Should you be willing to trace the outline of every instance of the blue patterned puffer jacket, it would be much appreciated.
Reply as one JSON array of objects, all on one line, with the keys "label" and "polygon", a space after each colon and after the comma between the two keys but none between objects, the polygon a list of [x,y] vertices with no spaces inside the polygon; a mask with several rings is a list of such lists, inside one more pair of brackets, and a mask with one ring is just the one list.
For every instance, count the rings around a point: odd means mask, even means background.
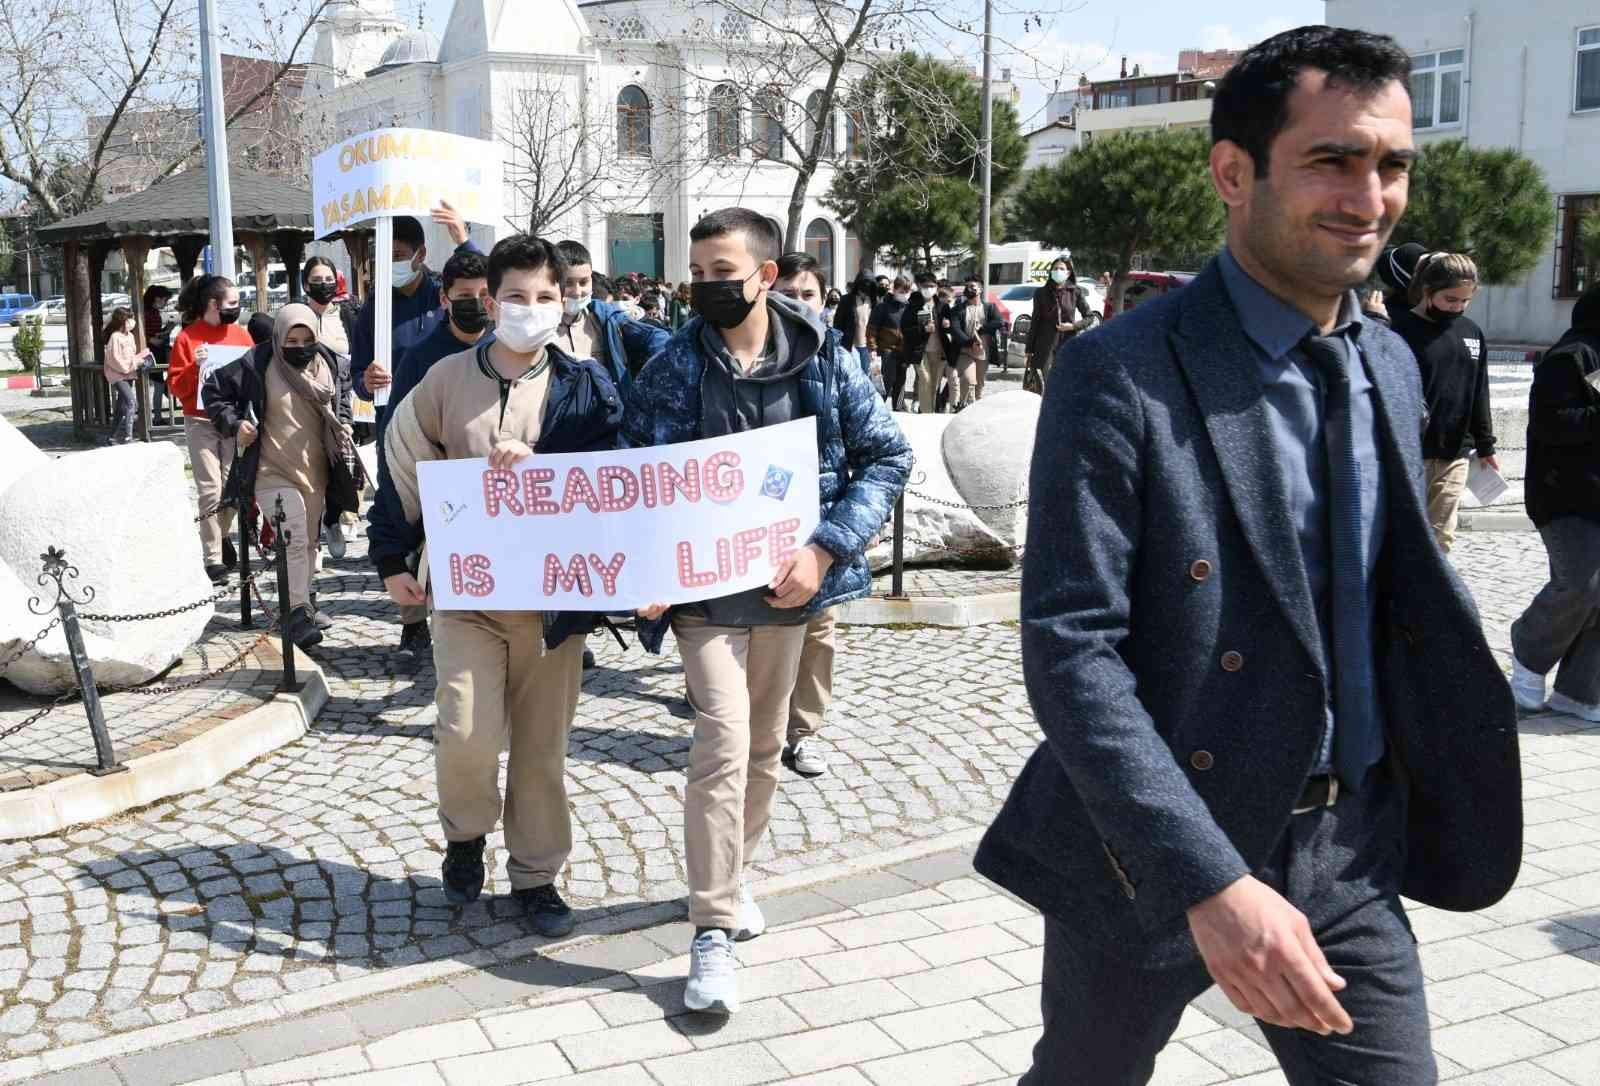
[{"label": "blue patterned puffer jacket", "polygon": [[[804,610],[808,616],[842,602],[869,594],[871,579],[864,554],[869,541],[882,529],[906,483],[913,458],[910,445],[852,353],[845,351],[837,335],[826,334],[822,351],[808,362],[799,379],[802,414],[817,418],[821,522],[811,540],[836,558],[817,594]],[[621,447],[643,447],[675,444],[701,438],[701,386],[706,364],[700,346],[703,320],[697,315],[675,334],[625,389]],[[652,653],[660,653],[671,613],[651,622],[639,620],[640,643]]]}]

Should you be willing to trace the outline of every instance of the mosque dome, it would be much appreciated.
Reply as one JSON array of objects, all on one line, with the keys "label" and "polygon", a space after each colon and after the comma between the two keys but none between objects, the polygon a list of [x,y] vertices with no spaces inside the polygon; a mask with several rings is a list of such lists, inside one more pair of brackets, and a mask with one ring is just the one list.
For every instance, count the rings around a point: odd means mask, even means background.
[{"label": "mosque dome", "polygon": [[438,60],[440,41],[435,35],[424,29],[411,29],[395,38],[383,53],[376,71],[383,71],[412,63],[432,63]]}]

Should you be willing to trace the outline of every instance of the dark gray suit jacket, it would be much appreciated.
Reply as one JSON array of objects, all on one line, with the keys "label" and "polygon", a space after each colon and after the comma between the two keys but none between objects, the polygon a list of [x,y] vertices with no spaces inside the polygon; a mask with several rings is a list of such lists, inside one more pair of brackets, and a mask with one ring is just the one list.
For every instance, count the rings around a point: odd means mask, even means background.
[{"label": "dark gray suit jacket", "polygon": [[[1032,467],[1030,519],[1022,591],[1022,652],[1029,697],[1046,739],[1028,761],[977,855],[977,870],[1092,939],[1135,948],[1186,936],[1185,911],[1266,862],[1314,763],[1328,697],[1327,664],[1262,396],[1255,355],[1214,262],[1192,284],[1063,344],[1041,413]],[[1434,541],[1425,516],[1419,431],[1423,408],[1417,363],[1404,343],[1386,328],[1368,322],[1359,336],[1377,398],[1380,457],[1387,484],[1387,530],[1379,562],[1377,665],[1391,758],[1404,778],[1408,803],[1404,894],[1445,909],[1474,910],[1498,901],[1513,885],[1521,857],[1520,773],[1515,712],[1507,683],[1484,639],[1474,602]]]}]

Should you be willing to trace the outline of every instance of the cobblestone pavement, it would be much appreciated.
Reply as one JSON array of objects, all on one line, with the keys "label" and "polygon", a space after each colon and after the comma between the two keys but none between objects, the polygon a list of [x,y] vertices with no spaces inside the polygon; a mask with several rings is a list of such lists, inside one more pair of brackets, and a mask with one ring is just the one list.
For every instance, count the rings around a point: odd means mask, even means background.
[{"label": "cobblestone pavement", "polygon": [[[76,1042],[230,1008],[290,1008],[322,987],[419,963],[466,961],[527,941],[496,870],[492,896],[453,918],[440,893],[430,745],[431,675],[389,675],[382,651],[397,631],[356,549],[321,577],[322,598],[341,623],[318,653],[333,695],[310,735],[210,789],[104,824],[0,849],[0,1053],[0,1081]],[[673,1016],[676,985],[586,1010],[614,1029],[580,1043],[581,1027],[544,1025],[541,1039],[470,1022],[439,1034],[405,1035],[420,1019],[381,1009],[357,1039],[409,1038],[340,1054],[341,1064],[218,1080],[247,1083],[310,1080],[377,1067],[371,1082],[554,1081],[616,1059],[616,1082],[757,1082],[826,1071],[835,1082],[985,1082],[1012,1073],[1027,1031],[1035,921],[1007,903],[936,911],[990,891],[953,868],[877,921],[843,915],[749,949],[778,980],[746,991],[751,1007],[713,1040]],[[836,773],[815,782],[786,778],[756,878],[792,875],[985,825],[1036,737],[1021,685],[1014,626],[967,629],[844,629],[834,713],[826,730]],[[1494,909],[1469,917],[1419,910],[1414,916],[1432,986],[1437,1043],[1451,1075],[1537,1057],[1542,1066],[1465,1082],[1597,1082],[1600,1067],[1600,734],[1562,717],[1524,722],[1529,857],[1519,889]],[[588,926],[640,908],[641,923],[679,916],[682,772],[689,734],[679,664],[594,638],[601,665],[587,680],[568,764],[576,840],[567,887]],[[1464,534],[1454,555],[1480,599],[1491,638],[1503,652],[1508,625],[1543,580],[1542,548],[1530,533]],[[1202,1000],[1188,1036],[1164,1058],[1161,1082],[1272,1081],[1258,1038],[1223,1005]],[[648,987],[649,974],[616,978],[682,952],[686,930],[670,923],[595,944],[612,968],[545,980],[551,988],[587,978],[608,988]],[[436,989],[428,1022],[451,1021],[519,1000],[514,963]],[[270,1045],[238,1064],[208,1059],[157,1074],[143,1063],[71,1071],[60,1082],[174,1083],[319,1050]],[[446,1038],[477,1032],[490,1043],[527,1048],[497,1072],[486,1062],[445,1066]],[[653,1063],[720,1045],[753,1064],[737,1073],[686,1060],[672,1067]],[[821,961],[878,946],[889,961],[824,972]],[[856,1007],[849,1032],[824,1035],[826,1006]],[[835,1049],[849,1057],[838,1072],[802,1053]],[[875,1066],[938,1041],[939,1052]],[[666,963],[652,979],[678,977],[681,963]],[[934,1008],[960,1003],[948,1021]]]}]

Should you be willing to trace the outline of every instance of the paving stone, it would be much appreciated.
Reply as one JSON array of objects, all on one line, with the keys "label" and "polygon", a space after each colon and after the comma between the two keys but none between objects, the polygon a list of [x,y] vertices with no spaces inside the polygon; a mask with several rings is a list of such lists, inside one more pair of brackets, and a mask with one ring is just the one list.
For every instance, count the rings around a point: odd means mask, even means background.
[{"label": "paving stone", "polygon": [[969,1043],[957,1043],[865,1063],[862,1069],[877,1086],[914,1082],[922,1086],[965,1086],[986,1081],[1000,1073],[1000,1068]]},{"label": "paving stone", "polygon": [[664,1020],[653,1020],[606,1030],[561,1038],[557,1044],[576,1070],[584,1071],[615,1064],[629,1063],[693,1050],[690,1041]]},{"label": "paving stone", "polygon": [[849,1064],[856,1064],[900,1052],[896,1042],[871,1022],[854,1022],[769,1040],[764,1044],[792,1074],[807,1074]]},{"label": "paving stone", "polygon": [[1514,1018],[1502,1015],[1494,1015],[1472,1021],[1435,1030],[1432,1039],[1435,1052],[1472,1071],[1540,1055],[1561,1047],[1560,1041],[1549,1034]]},{"label": "paving stone", "polygon": [[479,1020],[496,1049],[529,1046],[567,1036],[607,1029],[607,1023],[587,1002],[570,1002],[499,1015]]},{"label": "paving stone", "polygon": [[765,1048],[754,1042],[720,1047],[712,1051],[697,1052],[648,1060],[645,1067],[664,1086],[693,1086],[713,1082],[723,1086],[746,1086],[773,1081],[784,1077],[785,1067]]},{"label": "paving stone", "polygon": [[477,1021],[468,1020],[417,1027],[393,1034],[368,1045],[366,1051],[373,1067],[381,1069],[487,1051],[492,1047]]},{"label": "paving stone", "polygon": [[165,1047],[116,1058],[112,1064],[126,1082],[147,1086],[172,1086],[190,1081],[198,1068],[214,1074],[244,1069],[249,1064],[246,1055],[229,1037],[187,1041]]}]

